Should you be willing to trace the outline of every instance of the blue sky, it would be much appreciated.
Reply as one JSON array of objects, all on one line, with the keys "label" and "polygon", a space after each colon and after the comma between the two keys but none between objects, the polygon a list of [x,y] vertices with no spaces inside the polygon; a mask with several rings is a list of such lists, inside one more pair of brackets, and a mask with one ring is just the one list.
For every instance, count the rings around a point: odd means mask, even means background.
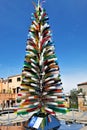
[{"label": "blue sky", "polygon": [[[85,82],[87,81],[87,0],[44,0],[46,1],[43,5],[49,17],[49,22],[52,32],[52,38],[55,44],[56,53],[58,60],[58,61],[60,68],[61,80],[62,78],[63,85],[65,92],[69,92],[68,91],[73,88],[76,88],[78,83]],[[0,0],[0,77],[6,78],[6,77],[17,74],[20,74],[22,70],[24,59],[25,53],[26,41],[28,33],[28,30],[31,24],[31,18],[30,20],[31,15],[34,11],[33,5],[32,4],[32,0]],[[38,0],[33,0],[36,1]]]}]

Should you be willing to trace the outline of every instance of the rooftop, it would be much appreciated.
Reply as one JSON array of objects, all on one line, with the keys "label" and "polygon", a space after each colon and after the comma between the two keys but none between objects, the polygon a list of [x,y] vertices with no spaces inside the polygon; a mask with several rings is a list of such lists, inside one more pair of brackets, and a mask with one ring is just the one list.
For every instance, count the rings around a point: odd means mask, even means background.
[{"label": "rooftop", "polygon": [[20,76],[22,75],[20,74],[16,74],[18,75],[14,75],[7,77],[10,78]]},{"label": "rooftop", "polygon": [[82,82],[84,83],[77,84],[77,86],[87,85],[87,82]]}]

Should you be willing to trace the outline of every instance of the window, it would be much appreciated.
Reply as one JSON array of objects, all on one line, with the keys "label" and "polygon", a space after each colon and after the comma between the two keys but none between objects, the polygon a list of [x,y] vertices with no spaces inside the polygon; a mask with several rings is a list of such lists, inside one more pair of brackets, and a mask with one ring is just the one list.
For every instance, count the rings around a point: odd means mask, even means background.
[{"label": "window", "polygon": [[68,99],[65,99],[66,102],[68,102]]},{"label": "window", "polygon": [[20,90],[20,87],[17,87],[17,94]]},{"label": "window", "polygon": [[3,93],[6,93],[6,91],[7,90],[3,89]]},{"label": "window", "polygon": [[79,91],[82,92],[83,92],[82,88],[81,87]]},{"label": "window", "polygon": [[16,93],[16,89],[14,87],[13,89],[13,93],[15,94]]},{"label": "window", "polygon": [[17,126],[21,126],[21,123],[19,122],[17,122]]},{"label": "window", "polygon": [[19,77],[18,76],[17,81],[21,81],[21,78]]},{"label": "window", "polygon": [[12,81],[12,79],[8,79],[8,83],[11,83]]}]

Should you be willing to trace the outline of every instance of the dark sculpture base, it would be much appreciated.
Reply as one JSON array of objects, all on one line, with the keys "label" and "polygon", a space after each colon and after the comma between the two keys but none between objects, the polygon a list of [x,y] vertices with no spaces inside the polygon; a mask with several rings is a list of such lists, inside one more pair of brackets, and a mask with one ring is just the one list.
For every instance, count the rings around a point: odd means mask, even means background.
[{"label": "dark sculpture base", "polygon": [[[61,125],[59,120],[54,116],[53,115],[49,115],[42,113],[37,114],[39,113],[35,113],[28,121],[24,123],[24,129],[27,130],[42,130],[41,125],[42,121],[45,120],[44,130],[58,130],[58,129]],[[50,116],[50,121],[48,121],[48,116]]]}]

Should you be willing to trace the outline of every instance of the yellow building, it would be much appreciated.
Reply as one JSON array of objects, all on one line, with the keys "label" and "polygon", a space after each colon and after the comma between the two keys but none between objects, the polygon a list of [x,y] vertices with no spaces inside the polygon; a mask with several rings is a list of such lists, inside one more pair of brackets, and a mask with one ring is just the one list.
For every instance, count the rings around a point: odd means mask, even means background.
[{"label": "yellow building", "polygon": [[11,76],[6,79],[1,78],[0,81],[0,93],[18,93],[20,87],[21,81],[21,75],[13,75],[15,76]]},{"label": "yellow building", "polygon": [[7,83],[8,85],[7,79],[5,79],[1,78],[0,81],[0,93],[7,93],[8,88],[6,87],[8,87]]},{"label": "yellow building", "polygon": [[21,75],[16,75],[8,77],[8,90],[12,93],[18,93],[19,89],[20,89],[21,79]]},{"label": "yellow building", "polygon": [[65,106],[68,108],[70,108],[70,94],[67,93],[65,96]]}]

